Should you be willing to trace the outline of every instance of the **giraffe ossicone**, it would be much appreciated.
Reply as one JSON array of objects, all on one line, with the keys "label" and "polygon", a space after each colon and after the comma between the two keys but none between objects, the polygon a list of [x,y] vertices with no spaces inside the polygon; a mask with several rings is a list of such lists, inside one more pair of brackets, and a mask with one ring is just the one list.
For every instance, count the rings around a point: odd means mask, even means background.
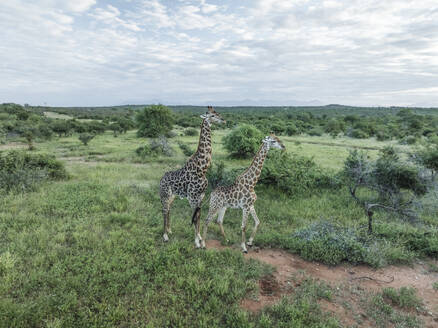
[{"label": "giraffe ossicone", "polygon": [[196,247],[200,247],[201,237],[197,228],[200,224],[200,209],[208,183],[206,176],[207,170],[211,163],[211,123],[217,123],[222,124],[226,122],[220,116],[211,106],[208,106],[208,111],[200,116],[203,118],[197,151],[190,157],[183,167],[177,170],[166,172],[160,181],[160,196],[162,207],[164,226],[163,238],[164,242],[168,242],[171,231],[170,224],[170,208],[175,196],[188,199],[190,205],[193,210],[192,221],[195,225],[195,243]]},{"label": "giraffe ossicone", "polygon": [[[219,224],[224,240],[227,240],[223,227],[223,219],[227,208],[240,208],[243,212],[241,229],[242,231],[242,240],[241,245],[243,253],[247,253],[246,245],[252,246],[255,235],[260,222],[255,211],[254,204],[257,198],[254,189],[260,176],[263,165],[270,148],[275,148],[284,150],[285,148],[281,141],[272,133],[263,139],[262,143],[250,166],[236,179],[232,185],[226,186],[221,186],[217,188],[211,193],[209,211],[204,225],[203,236],[201,240],[202,248],[206,247],[205,243],[209,223],[218,215],[217,223]],[[247,244],[246,241],[246,226],[249,213],[254,220],[254,228]]]}]

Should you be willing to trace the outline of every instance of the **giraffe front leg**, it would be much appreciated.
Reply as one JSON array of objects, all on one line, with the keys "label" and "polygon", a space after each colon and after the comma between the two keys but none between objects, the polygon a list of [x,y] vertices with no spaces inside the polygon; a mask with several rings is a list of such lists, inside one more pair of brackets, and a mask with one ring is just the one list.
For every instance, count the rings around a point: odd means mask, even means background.
[{"label": "giraffe front leg", "polygon": [[222,207],[224,208],[220,209],[218,217],[217,222],[218,223],[220,227],[221,233],[225,242],[228,243],[229,243],[229,241],[226,237],[223,226],[223,219],[226,211],[226,207]]},{"label": "giraffe front leg", "polygon": [[248,211],[245,209],[243,209],[242,226],[241,224],[242,234],[242,240],[241,244],[242,250],[244,253],[248,253],[246,246],[246,227],[248,215]]},{"label": "giraffe front leg", "polygon": [[257,231],[258,225],[259,227],[260,222],[257,216],[254,206],[253,205],[250,209],[251,216],[253,217],[254,221],[254,228],[250,238],[249,239],[247,244],[250,248],[251,247],[253,246],[253,242],[255,235]]}]

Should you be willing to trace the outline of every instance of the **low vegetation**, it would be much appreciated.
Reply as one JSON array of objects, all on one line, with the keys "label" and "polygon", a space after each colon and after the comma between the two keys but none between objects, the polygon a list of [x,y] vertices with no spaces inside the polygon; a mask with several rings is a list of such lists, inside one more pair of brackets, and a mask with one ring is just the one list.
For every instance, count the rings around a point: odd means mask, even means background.
[{"label": "low vegetation", "polygon": [[[241,308],[242,299],[258,295],[258,281],[272,273],[272,268],[258,261],[250,260],[235,250],[240,242],[241,212],[229,209],[223,223],[230,242],[225,250],[195,251],[193,245],[193,229],[190,225],[190,208],[186,201],[175,199],[172,209],[172,237],[168,244],[162,243],[162,216],[158,188],[159,181],[164,172],[180,167],[198,145],[198,133],[201,120],[199,114],[206,108],[188,107],[140,106],[105,108],[46,108],[5,104],[0,106],[0,299],[1,327],[75,327],[79,326],[192,327],[341,327],[341,320],[320,305],[340,297],[336,288],[310,278],[292,287],[290,295],[257,313],[248,312]],[[274,130],[286,146],[287,152],[272,151],[266,160],[257,189],[258,199],[255,206],[261,222],[254,247],[275,247],[297,254],[305,259],[333,265],[345,262],[381,267],[390,264],[411,264],[420,259],[433,263],[438,258],[437,183],[436,178],[437,116],[434,110],[391,108],[384,109],[350,108],[334,105],[321,108],[249,108],[217,109],[227,121],[226,127],[213,131],[213,163],[208,172],[209,188],[202,208],[203,220],[208,209],[208,199],[211,188],[230,183],[247,167],[263,136]],[[367,318],[378,327],[422,327],[418,315],[425,306],[413,289],[383,289],[363,300]],[[355,196],[369,203],[393,207],[396,200],[416,216],[413,220],[396,212],[373,208],[372,234],[368,234],[369,216],[351,194],[351,177],[345,171],[366,162],[366,181],[357,188]],[[220,229],[212,225],[207,239],[221,239]],[[147,123],[146,116],[157,109],[158,113],[155,127]],[[86,146],[77,139],[82,133],[96,136]],[[25,131],[30,128],[32,132],[31,143],[35,150],[29,151]],[[406,138],[415,137],[415,146],[410,145]],[[392,154],[387,146],[400,147]],[[438,289],[434,278],[429,287]],[[46,116],[44,112],[63,114]]]}]

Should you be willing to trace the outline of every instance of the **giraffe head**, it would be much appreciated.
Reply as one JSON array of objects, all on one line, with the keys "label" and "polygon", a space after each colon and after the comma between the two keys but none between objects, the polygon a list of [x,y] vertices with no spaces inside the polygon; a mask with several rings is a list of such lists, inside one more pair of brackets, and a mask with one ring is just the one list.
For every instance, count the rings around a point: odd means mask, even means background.
[{"label": "giraffe head", "polygon": [[207,106],[208,110],[204,115],[203,113],[200,117],[207,120],[209,124],[214,123],[216,123],[223,124],[227,122],[211,107],[213,106]]},{"label": "giraffe head", "polygon": [[271,134],[263,139],[263,143],[267,145],[270,148],[275,148],[283,150],[285,149],[285,147],[278,137],[274,135],[275,134],[271,132]]}]

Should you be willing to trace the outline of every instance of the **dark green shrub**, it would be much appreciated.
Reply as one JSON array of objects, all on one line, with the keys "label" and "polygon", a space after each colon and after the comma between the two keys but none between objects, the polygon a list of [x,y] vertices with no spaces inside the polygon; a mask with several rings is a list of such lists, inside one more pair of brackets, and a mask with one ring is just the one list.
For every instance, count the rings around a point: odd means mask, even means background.
[{"label": "dark green shrub", "polygon": [[263,136],[261,132],[258,129],[251,125],[246,124],[242,124],[231,131],[228,135],[223,138],[225,149],[229,152],[232,157],[243,158],[247,158],[252,156],[256,153],[260,146]]},{"label": "dark green shrub", "polygon": [[187,144],[180,142],[178,144],[179,147],[182,151],[185,156],[191,156],[195,151],[190,148]]},{"label": "dark green shrub", "polygon": [[8,152],[0,152],[0,189],[7,191],[26,191],[35,190],[40,181],[51,179],[53,180],[64,179],[68,177],[64,165],[53,156],[45,154],[33,154],[22,151],[12,151]]},{"label": "dark green shrub", "polygon": [[350,134],[350,135],[352,138],[365,139],[370,137],[370,135],[366,132],[360,129],[353,129]]},{"label": "dark green shrub", "polygon": [[322,136],[324,132],[321,127],[315,127],[317,128],[313,128],[307,132],[310,136]]},{"label": "dark green shrub", "polygon": [[238,175],[242,173],[245,169],[243,168],[228,170],[225,169],[225,165],[222,161],[218,163],[213,163],[209,168],[207,172],[206,176],[209,182],[209,188],[213,189],[219,186],[226,185],[230,185],[234,182]]},{"label": "dark green shrub", "polygon": [[189,136],[196,136],[200,133],[198,133],[198,129],[194,128],[188,128],[184,130],[184,135]]},{"label": "dark green shrub", "polygon": [[275,186],[290,195],[294,195],[305,194],[311,191],[327,188],[338,188],[341,184],[334,175],[322,169],[310,158],[275,150],[271,150],[266,159],[264,165],[259,181],[260,184]]},{"label": "dark green shrub", "polygon": [[136,120],[138,124],[139,128],[137,132],[137,137],[149,137],[156,138],[167,133],[172,130],[174,122],[174,118],[172,113],[170,109],[163,105],[151,105],[146,107],[141,111],[137,113]]},{"label": "dark green shrub", "polygon": [[286,132],[285,130],[286,135],[291,136],[299,134],[299,130],[298,129],[293,123],[289,123],[286,127]]},{"label": "dark green shrub", "polygon": [[78,138],[86,147],[88,145],[89,141],[91,141],[95,136],[94,134],[86,133],[81,133]]}]

